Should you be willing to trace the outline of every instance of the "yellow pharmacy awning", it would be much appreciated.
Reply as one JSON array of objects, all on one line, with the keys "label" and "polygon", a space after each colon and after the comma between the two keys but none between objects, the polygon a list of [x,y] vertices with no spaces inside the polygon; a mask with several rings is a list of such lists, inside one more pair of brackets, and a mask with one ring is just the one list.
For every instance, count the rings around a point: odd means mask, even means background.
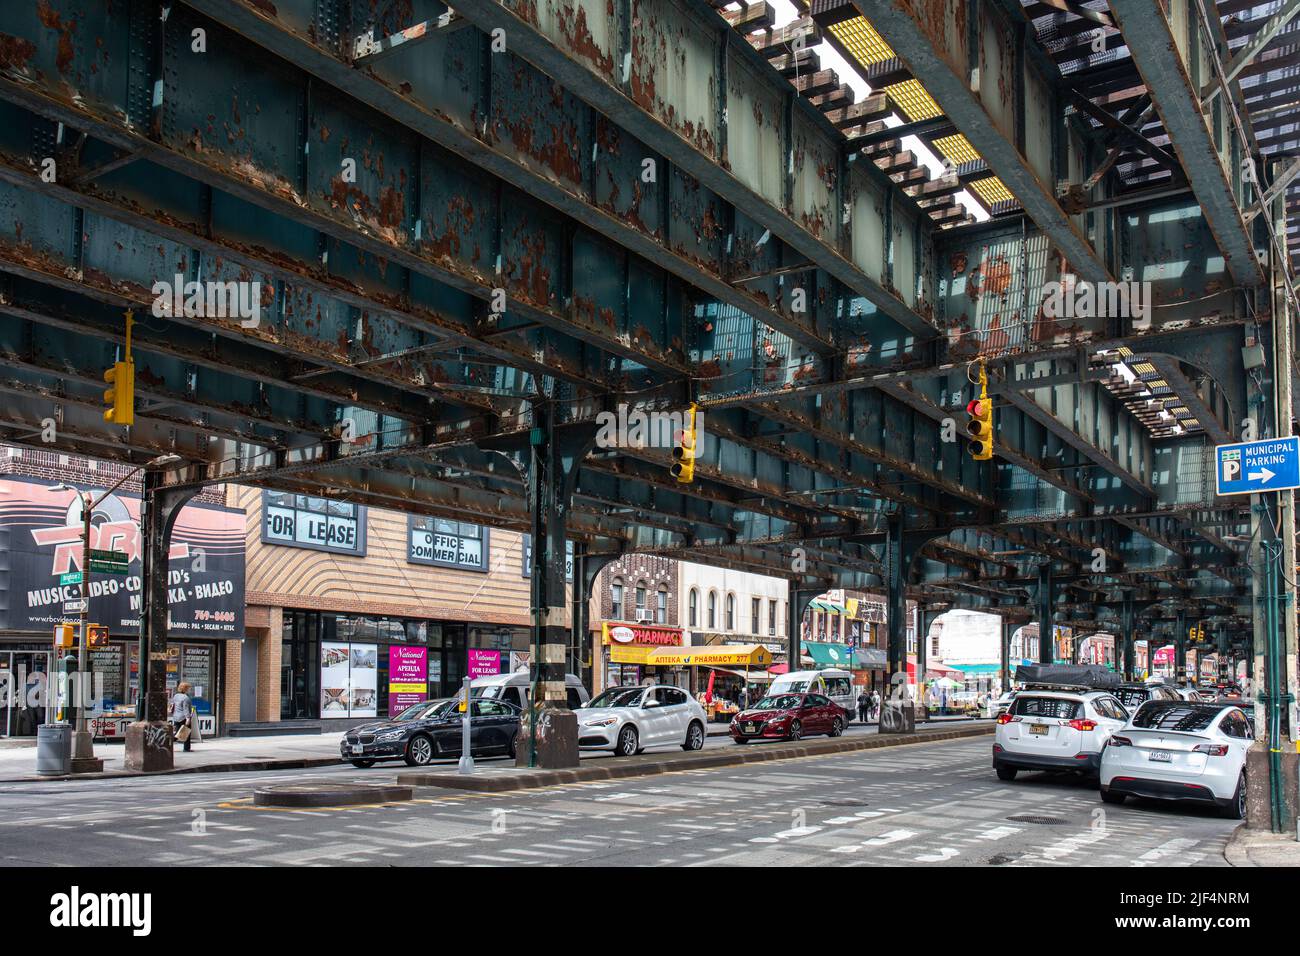
[{"label": "yellow pharmacy awning", "polygon": [[645,665],[649,663],[649,654],[657,648],[649,646],[631,646],[616,644],[610,644],[610,661],[614,663],[626,664]]},{"label": "yellow pharmacy awning", "polygon": [[648,663],[657,666],[746,666],[767,667],[772,661],[771,652],[761,644],[696,647],[655,648],[651,650]]}]

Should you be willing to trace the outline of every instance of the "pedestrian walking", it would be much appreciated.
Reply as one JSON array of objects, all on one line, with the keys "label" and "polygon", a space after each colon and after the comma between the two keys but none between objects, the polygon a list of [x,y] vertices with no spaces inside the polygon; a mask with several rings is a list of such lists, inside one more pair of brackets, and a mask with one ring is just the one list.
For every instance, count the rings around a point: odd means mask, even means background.
[{"label": "pedestrian walking", "polygon": [[881,699],[878,691],[872,691],[871,710],[871,719],[877,719],[879,715]]},{"label": "pedestrian walking", "polygon": [[871,699],[864,687],[860,692],[857,699],[858,718],[860,722],[865,723],[868,721],[870,714],[870,703]]},{"label": "pedestrian walking", "polygon": [[188,682],[180,682],[171,700],[170,718],[172,725],[174,738],[183,742],[185,752],[190,752],[193,721],[193,706],[190,694],[192,687]]}]

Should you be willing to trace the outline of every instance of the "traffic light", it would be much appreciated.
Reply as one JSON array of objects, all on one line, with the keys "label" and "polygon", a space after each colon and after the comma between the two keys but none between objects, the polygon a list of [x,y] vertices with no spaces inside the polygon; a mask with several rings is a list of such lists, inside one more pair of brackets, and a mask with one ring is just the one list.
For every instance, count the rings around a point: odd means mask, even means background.
[{"label": "traffic light", "polygon": [[62,623],[54,625],[54,646],[60,648],[70,648],[74,646],[75,640],[75,626],[71,623]]},{"label": "traffic light", "polygon": [[109,646],[109,630],[106,625],[92,624],[87,625],[87,648],[101,648]]},{"label": "traffic light", "polygon": [[968,449],[973,459],[982,461],[992,459],[992,404],[987,393],[987,380],[984,368],[981,363],[979,376],[980,396],[969,402],[966,409],[970,417],[967,423],[967,431],[970,438]]},{"label": "traffic light", "polygon": [[670,473],[678,482],[689,483],[693,482],[694,465],[697,449],[696,415],[697,407],[693,402],[688,409],[686,425],[679,433],[672,453],[674,461],[670,468]]},{"label": "traffic light", "polygon": [[129,426],[134,424],[134,384],[135,374],[131,348],[131,333],[134,322],[132,313],[129,309],[126,314],[126,335],[122,361],[115,362],[113,366],[104,372],[104,380],[110,387],[103,392],[103,401],[108,406],[103,414],[104,421],[118,425]]}]

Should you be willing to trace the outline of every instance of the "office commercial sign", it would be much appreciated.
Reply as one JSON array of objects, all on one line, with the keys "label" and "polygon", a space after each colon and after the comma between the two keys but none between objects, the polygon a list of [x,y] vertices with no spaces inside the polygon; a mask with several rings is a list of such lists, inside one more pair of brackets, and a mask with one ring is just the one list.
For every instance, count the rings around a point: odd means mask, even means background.
[{"label": "office commercial sign", "polygon": [[[86,599],[94,619],[104,624],[112,637],[136,637],[139,631],[143,545],[139,527],[139,497],[117,491],[96,504],[91,523],[92,561],[96,552],[113,552],[112,566],[126,572],[83,576],[82,490],[100,494],[103,487],[81,486],[76,490],[50,491],[45,482],[11,477],[0,479],[0,554],[5,554],[8,564],[0,582],[0,630],[49,634],[52,625],[79,612]],[[169,637],[241,638],[244,631],[245,518],[242,510],[192,503],[181,510],[173,529],[168,570]]]},{"label": "office commercial sign", "polygon": [[1220,446],[1215,447],[1216,491],[1219,496],[1241,495],[1300,488],[1300,437],[1289,436]]}]

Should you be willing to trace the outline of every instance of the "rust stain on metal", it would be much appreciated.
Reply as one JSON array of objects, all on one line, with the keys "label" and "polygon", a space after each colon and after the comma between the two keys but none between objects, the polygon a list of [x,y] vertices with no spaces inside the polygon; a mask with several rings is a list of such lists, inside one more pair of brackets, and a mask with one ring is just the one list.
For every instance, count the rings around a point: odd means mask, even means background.
[{"label": "rust stain on metal", "polygon": [[0,33],[0,69],[25,71],[31,59],[36,53],[36,46],[28,40],[5,33]]},{"label": "rust stain on metal", "polygon": [[56,58],[56,66],[60,74],[66,75],[74,57],[72,36],[76,29],[76,21],[75,17],[64,23],[59,13],[51,8],[47,0],[38,0],[37,14],[43,26],[59,33]]}]

